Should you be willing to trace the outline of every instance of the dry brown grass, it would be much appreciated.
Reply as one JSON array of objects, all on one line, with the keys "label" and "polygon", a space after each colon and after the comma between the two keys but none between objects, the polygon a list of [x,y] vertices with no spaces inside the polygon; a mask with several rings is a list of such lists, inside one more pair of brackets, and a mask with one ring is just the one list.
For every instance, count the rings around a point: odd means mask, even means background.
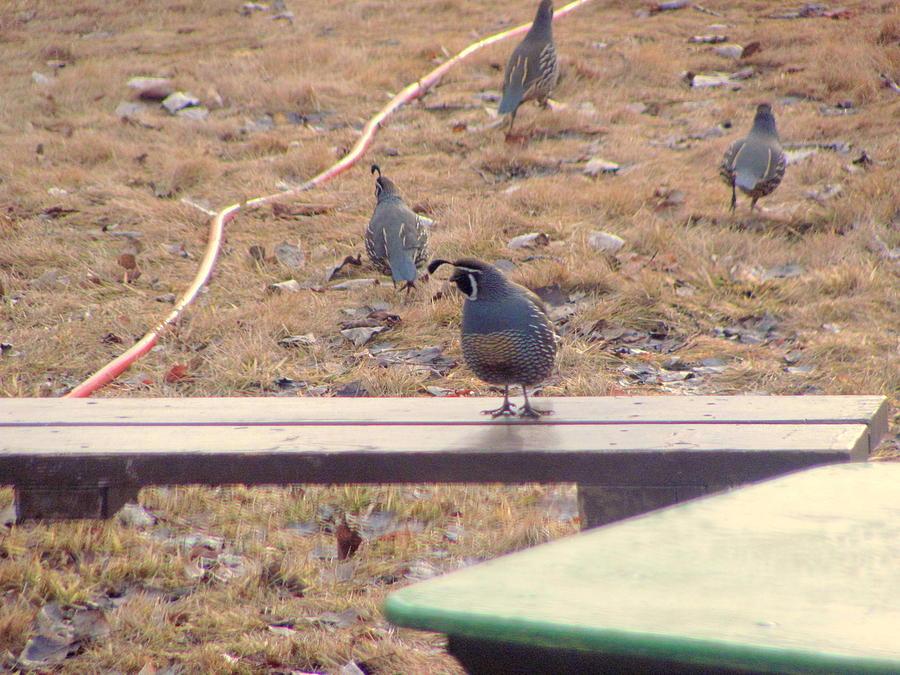
[{"label": "dry brown grass", "polygon": [[[434,278],[407,300],[385,283],[364,290],[270,294],[265,287],[288,278],[320,286],[325,268],[362,249],[361,236],[374,202],[369,160],[379,162],[412,204],[424,204],[437,222],[432,239],[435,254],[514,260],[514,278],[533,287],[556,284],[581,299],[565,327],[558,371],[542,390],[551,395],[682,392],[865,393],[900,399],[900,264],[878,248],[900,249],[900,94],[881,86],[880,73],[900,80],[899,17],[895,4],[846,3],[851,19],[762,20],[784,3],[706,3],[721,19],[690,9],[640,18],[633,2],[596,2],[559,21],[555,32],[566,70],[555,97],[569,107],[551,113],[525,105],[516,124],[535,135],[527,148],[504,143],[477,94],[498,89],[510,43],[484,50],[450,74],[437,90],[393,117],[358,168],[302,197],[329,210],[309,217],[267,207],[242,212],[228,228],[226,245],[207,290],[160,346],[98,396],[286,395],[274,381],[285,376],[328,391],[358,379],[374,395],[422,395],[429,384],[492,394],[462,366],[441,379],[403,366],[388,369],[339,338],[341,310],[381,301],[403,319],[386,337],[400,348],[441,344],[458,359],[458,296],[433,297],[445,282]],[[359,127],[394,93],[432,68],[436,58],[532,16],[534,3],[380,2],[291,3],[297,21],[272,21],[267,11],[240,16],[241,2],[113,3],[16,1],[0,9],[0,275],[4,342],[13,346],[0,357],[0,396],[54,395],[80,381],[153,326],[171,307],[158,299],[186,288],[205,245],[207,217],[179,199],[203,200],[215,209],[307,179],[336,160],[356,140]],[[111,614],[112,635],[65,664],[60,673],[137,672],[146,665],[181,664],[184,673],[330,671],[353,659],[375,673],[458,673],[436,637],[391,628],[378,613],[385,594],[422,566],[440,571],[570,533],[576,525],[546,511],[547,495],[572,496],[566,487],[421,486],[413,487],[146,489],[140,499],[161,521],[145,531],[114,522],[23,525],[0,533],[0,649],[19,653],[44,602],[90,602],[112,591],[128,596]],[[761,216],[749,216],[744,198],[733,216],[716,168],[726,146],[749,128],[754,103],[773,100],[783,142],[852,143],[850,153],[821,152],[792,165]],[[669,354],[623,355],[588,337],[598,322],[640,330],[665,329],[687,342],[676,354],[689,363],[715,356],[726,369],[679,384],[640,384],[618,371],[622,365],[662,364]],[[380,508],[423,523],[420,532],[367,541],[349,565],[321,558],[316,551],[334,546],[330,533],[301,536],[284,527],[335,505],[353,516]],[[132,99],[129,77],[166,76],[213,110],[204,123],[152,112],[144,118],[154,128],[125,123],[112,114],[119,102]],[[197,581],[191,574],[192,552],[174,544],[174,537],[197,532],[223,537],[225,550],[241,557],[246,567],[230,581]],[[726,340],[716,330],[767,312],[779,318],[779,338],[761,346]],[[731,42],[761,41],[763,50],[738,65],[686,40],[713,31],[722,22]],[[686,87],[681,73],[744,68],[758,72],[740,91]],[[273,248],[282,241],[299,244],[307,256],[298,270],[250,259],[249,246]],[[124,243],[116,231],[140,232],[139,280],[124,286],[116,260]],[[586,244],[591,230],[613,231],[627,241],[616,257],[599,254]],[[621,175],[584,176],[579,163],[594,155],[623,164]],[[508,239],[535,230],[551,236],[546,249],[511,251]],[[799,277],[762,280],[751,271],[791,263],[803,267]],[[339,629],[318,618],[350,607],[361,619]],[[168,384],[163,377],[174,364],[189,364],[193,379]],[[303,597],[287,594],[266,569],[302,584]],[[287,350],[277,340],[310,332],[317,343]],[[862,172],[845,169],[862,148],[877,162]],[[789,372],[784,356],[798,349],[811,372]],[[806,195],[828,183],[843,192],[819,204]],[[685,202],[665,208],[660,195],[677,188]],[[293,620],[295,632],[279,635],[267,626]],[[854,114],[825,115],[849,100]],[[50,86],[32,82],[32,70],[53,78]],[[275,126],[247,129],[267,114]],[[458,522],[464,528],[458,540],[444,534]],[[377,276],[369,265],[350,271],[357,276]],[[292,113],[307,117],[309,125],[290,123]],[[898,455],[896,439],[880,454]],[[723,136],[704,134],[728,123]]]}]

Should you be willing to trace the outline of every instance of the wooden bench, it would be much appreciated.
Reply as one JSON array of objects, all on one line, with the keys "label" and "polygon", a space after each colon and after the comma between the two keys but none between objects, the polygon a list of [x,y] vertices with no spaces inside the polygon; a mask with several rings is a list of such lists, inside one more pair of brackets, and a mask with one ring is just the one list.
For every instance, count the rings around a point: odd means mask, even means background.
[{"label": "wooden bench", "polygon": [[887,427],[887,401],[879,396],[815,396],[661,397],[573,397],[541,399],[540,405],[555,412],[539,421],[490,419],[479,413],[490,401],[483,398],[221,398],[0,399],[0,484],[15,485],[18,518],[102,518],[111,516],[143,486],[183,484],[398,483],[423,482],[578,482],[583,527],[598,525],[720,489],[815,465],[865,459]]},{"label": "wooden bench", "polygon": [[900,673],[900,462],[867,462],[815,468],[672,507],[529,549],[406,587],[387,597],[386,616],[398,625],[449,634],[449,649],[472,674],[514,673],[570,675],[589,673],[745,674],[758,673],[854,675]]}]

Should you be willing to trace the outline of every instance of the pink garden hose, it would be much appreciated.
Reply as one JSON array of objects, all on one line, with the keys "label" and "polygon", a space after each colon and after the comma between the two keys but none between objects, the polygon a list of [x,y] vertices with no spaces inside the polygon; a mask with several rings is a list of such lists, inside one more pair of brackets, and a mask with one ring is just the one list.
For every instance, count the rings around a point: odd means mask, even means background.
[{"label": "pink garden hose", "polygon": [[[527,31],[531,24],[529,23],[494,35],[470,45],[429,73],[422,79],[410,84],[392,98],[389,103],[367,122],[360,137],[351,150],[334,165],[299,186],[273,194],[252,199],[242,204],[233,204],[218,212],[212,220],[206,250],[194,279],[168,315],[139,341],[68,392],[63,397],[87,397],[116,378],[135,361],[149,351],[157,342],[161,333],[176,322],[207,282],[219,253],[225,226],[238,211],[245,206],[255,206],[309,190],[339,175],[354,165],[371,145],[375,134],[385,120],[404,105],[419,97],[438,82],[446,73],[471,54],[483,48]],[[554,18],[560,18],[591,0],[577,0],[566,5],[555,13]]]}]

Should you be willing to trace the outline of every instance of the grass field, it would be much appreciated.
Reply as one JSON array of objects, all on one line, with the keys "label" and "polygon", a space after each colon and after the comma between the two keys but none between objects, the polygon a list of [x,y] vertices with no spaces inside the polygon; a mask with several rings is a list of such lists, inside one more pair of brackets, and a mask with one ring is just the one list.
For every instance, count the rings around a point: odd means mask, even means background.
[{"label": "grass field", "polygon": [[[508,143],[493,122],[503,67],[516,39],[476,52],[425,97],[392,116],[359,166],[313,191],[238,213],[209,286],[153,351],[96,396],[327,396],[362,387],[371,396],[499,395],[462,366],[458,336],[461,297],[446,286],[446,267],[407,296],[399,293],[364,260],[328,281],[327,269],[358,253],[374,203],[373,160],[396,182],[410,205],[434,220],[431,249],[441,258],[471,256],[511,262],[511,277],[551,298],[562,343],[557,370],[541,389],[544,395],[669,394],[886,394],[896,410],[900,395],[900,12],[895,2],[854,2],[796,18],[780,16],[802,8],[765,0],[650,12],[651,3],[595,0],[554,23],[563,74],[550,111],[523,105],[515,123],[529,141]],[[361,128],[395,93],[477,39],[531,20],[536,2],[450,1],[286,3],[293,19],[234,0],[117,3],[11,0],[0,8],[0,150],[0,396],[56,396],[77,384],[157,324],[192,279],[206,243],[208,216],[190,202],[215,210],[307,180],[339,159],[356,140]],[[353,673],[460,673],[438,637],[392,628],[378,612],[385,595],[402,584],[576,531],[570,485],[144,489],[140,501],[155,523],[90,522],[0,527],[0,653],[20,654],[54,604],[92,615],[92,638],[71,646],[72,655],[43,673]],[[730,191],[717,176],[723,150],[749,130],[755,104],[770,101],[791,160],[783,184],[751,214],[746,197],[729,213]],[[200,100],[202,120],[170,114],[155,101],[138,102],[133,77],[161,77]],[[341,334],[342,324],[375,308],[400,317],[367,345],[354,345]],[[367,535],[354,558],[336,561],[333,528],[343,513]],[[401,350],[439,347],[447,361],[438,366],[377,357],[386,342]],[[900,457],[897,412],[880,458]],[[511,238],[536,231],[547,235],[536,248],[509,248]],[[725,35],[739,59],[691,37]],[[596,248],[598,230],[625,240],[615,253]],[[748,76],[721,86],[694,86],[741,70]],[[590,175],[592,158],[616,163],[619,170]],[[302,261],[275,255],[282,242],[300,248]],[[293,278],[297,292],[272,291],[270,286]],[[348,278],[381,281],[331,290]],[[0,489],[0,508],[12,500],[12,490]],[[290,336],[306,336],[299,346],[284,346]]]}]

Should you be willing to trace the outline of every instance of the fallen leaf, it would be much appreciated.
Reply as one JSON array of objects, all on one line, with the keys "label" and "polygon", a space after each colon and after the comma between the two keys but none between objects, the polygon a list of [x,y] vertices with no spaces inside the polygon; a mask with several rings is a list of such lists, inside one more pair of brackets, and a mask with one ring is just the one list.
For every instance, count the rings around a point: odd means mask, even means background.
[{"label": "fallen leaf", "polygon": [[761,51],[763,47],[759,41],[752,41],[744,46],[742,51],[741,58],[747,58]]},{"label": "fallen leaf", "polygon": [[362,538],[359,533],[349,527],[345,519],[336,527],[335,533],[337,548],[337,555],[339,560],[345,560],[354,555],[362,542]]},{"label": "fallen leaf", "polygon": [[192,379],[192,375],[188,374],[188,365],[183,365],[179,364],[171,367],[164,377],[165,382],[170,383],[176,383],[183,380]]},{"label": "fallen leaf", "polygon": [[136,269],[136,258],[134,254],[130,253],[121,253],[117,259],[117,263],[122,267],[127,270],[132,270]]},{"label": "fallen leaf", "polygon": [[371,327],[348,328],[340,331],[344,337],[358,347],[362,346],[371,340],[377,334],[387,329],[387,326],[369,326]]},{"label": "fallen leaf", "polygon": [[347,255],[342,262],[326,269],[325,280],[326,282],[330,281],[337,276],[339,272],[343,270],[348,265],[353,265],[357,266],[361,265],[361,255],[357,255],[356,257]]},{"label": "fallen leaf", "polygon": [[79,651],[80,645],[67,639],[39,635],[29,639],[17,660],[22,667],[29,669],[43,668],[62,663],[68,658]]}]

